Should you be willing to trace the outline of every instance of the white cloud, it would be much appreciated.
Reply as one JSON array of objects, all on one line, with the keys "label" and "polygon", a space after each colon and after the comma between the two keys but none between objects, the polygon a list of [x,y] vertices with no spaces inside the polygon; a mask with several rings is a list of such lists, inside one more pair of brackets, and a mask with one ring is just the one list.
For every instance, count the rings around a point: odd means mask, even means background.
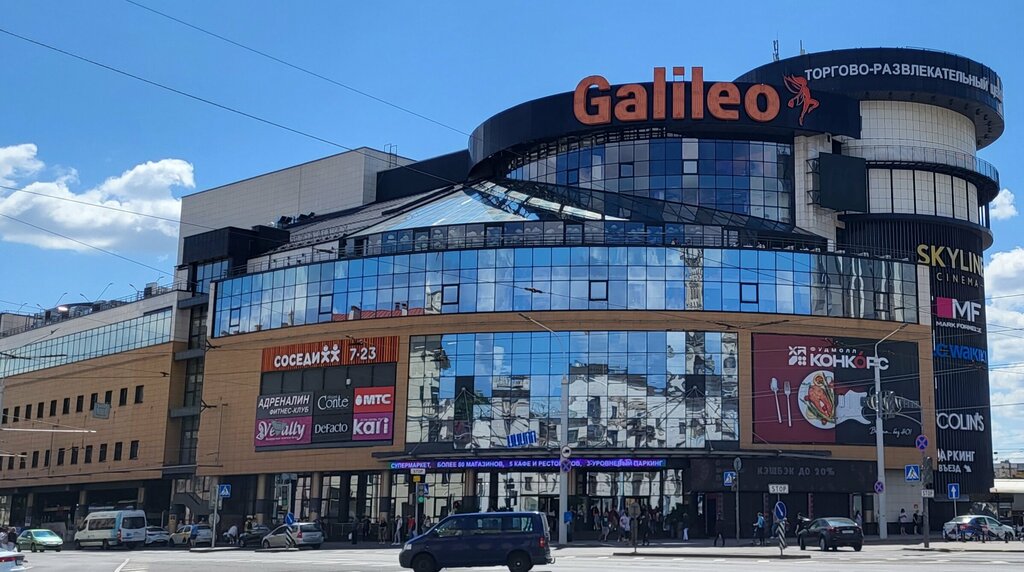
[{"label": "white cloud", "polygon": [[1024,388],[1024,322],[1024,248],[1018,247],[1012,250],[994,253],[991,257],[985,273],[987,294],[989,301],[986,307],[990,364],[990,392],[992,407],[993,450],[999,453],[999,458],[1024,458],[1024,404]]},{"label": "white cloud", "polygon": [[990,204],[990,217],[994,220],[1005,220],[1016,216],[1018,212],[1014,204],[1014,195],[1009,189],[1003,188],[997,195]]},{"label": "white cloud", "polygon": [[[72,187],[77,183],[77,173],[73,169],[64,171],[53,180],[24,183],[20,186],[30,192],[17,192],[0,189],[0,213],[105,249],[164,253],[176,250],[180,201],[171,192],[176,187],[193,188],[195,184],[192,165],[180,159],[163,159],[137,165],[119,175],[110,177],[97,186],[77,193]],[[6,241],[32,245],[46,249],[61,249],[86,252],[92,249],[6,218],[0,218],[0,238]],[[0,180],[5,176],[25,176],[39,173],[46,165],[36,157],[36,145],[27,144],[11,147],[0,147]],[[88,205],[100,205],[142,214],[135,214]],[[172,220],[162,220],[141,215],[153,215]]]},{"label": "white cloud", "polygon": [[16,184],[15,179],[35,174],[43,168],[43,162],[36,158],[37,146],[29,143],[4,147],[0,147],[0,185],[12,186]]}]

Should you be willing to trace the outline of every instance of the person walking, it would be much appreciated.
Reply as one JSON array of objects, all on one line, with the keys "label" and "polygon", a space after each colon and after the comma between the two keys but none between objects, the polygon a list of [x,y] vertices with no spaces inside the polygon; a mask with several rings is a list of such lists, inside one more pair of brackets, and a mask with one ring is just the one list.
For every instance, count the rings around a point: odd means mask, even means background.
[{"label": "person walking", "polygon": [[606,513],[600,517],[601,542],[607,542],[610,531],[610,527],[609,518],[607,513]]},{"label": "person walking", "polygon": [[684,513],[681,520],[682,532],[682,541],[689,541],[688,530],[689,532],[689,517],[688,513]]},{"label": "person walking", "polygon": [[906,535],[907,531],[908,516],[904,508],[901,508],[898,518],[900,533],[902,535]]},{"label": "person walking", "polygon": [[400,515],[396,515],[394,522],[394,532],[392,545],[400,545],[403,539],[402,536],[403,520]]},{"label": "person walking", "polygon": [[625,512],[620,516],[619,525],[619,542],[628,541],[630,533],[631,521],[630,523],[630,518]]},{"label": "person walking", "polygon": [[854,518],[854,520],[861,529],[863,530],[863,518],[860,511],[856,511]]},{"label": "person walking", "polygon": [[719,515],[716,521],[716,535],[713,542],[713,546],[718,546],[719,541],[721,541],[721,546],[725,548],[725,539],[724,532],[726,528],[726,523],[723,516]]},{"label": "person walking", "polygon": [[764,514],[761,512],[757,512],[757,518],[754,524],[755,528],[755,534],[758,545],[765,546],[765,530],[766,522]]}]

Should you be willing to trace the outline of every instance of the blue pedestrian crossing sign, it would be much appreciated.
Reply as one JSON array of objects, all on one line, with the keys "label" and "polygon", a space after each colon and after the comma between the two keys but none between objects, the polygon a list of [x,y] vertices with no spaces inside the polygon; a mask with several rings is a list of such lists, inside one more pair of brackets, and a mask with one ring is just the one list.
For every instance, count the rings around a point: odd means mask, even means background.
[{"label": "blue pedestrian crossing sign", "polygon": [[960,497],[960,487],[958,483],[948,483],[947,488],[948,500],[958,500]]},{"label": "blue pedestrian crossing sign", "polygon": [[218,496],[221,498],[231,498],[231,484],[218,484]]},{"label": "blue pedestrian crossing sign", "polygon": [[905,482],[921,482],[921,470],[919,465],[915,464],[909,464],[905,466]]},{"label": "blue pedestrian crossing sign", "polygon": [[737,475],[735,471],[723,471],[723,487],[730,487],[734,486],[736,479]]}]

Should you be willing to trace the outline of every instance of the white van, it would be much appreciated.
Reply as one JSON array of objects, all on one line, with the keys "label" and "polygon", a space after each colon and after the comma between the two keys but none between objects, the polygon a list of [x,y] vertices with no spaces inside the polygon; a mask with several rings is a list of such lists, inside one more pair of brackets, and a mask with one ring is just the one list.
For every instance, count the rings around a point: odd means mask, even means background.
[{"label": "white van", "polygon": [[81,528],[74,536],[76,548],[80,549],[87,546],[96,546],[106,549],[112,546],[118,546],[122,545],[132,549],[143,545],[146,539],[146,528],[147,524],[145,512],[140,510],[96,511],[87,516]]}]

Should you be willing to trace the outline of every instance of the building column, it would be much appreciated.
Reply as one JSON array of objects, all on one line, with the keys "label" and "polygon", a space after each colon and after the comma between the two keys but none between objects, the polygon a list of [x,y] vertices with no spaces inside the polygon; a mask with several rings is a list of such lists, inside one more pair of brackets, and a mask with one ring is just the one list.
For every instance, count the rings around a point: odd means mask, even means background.
[{"label": "building column", "polygon": [[309,504],[309,516],[310,520],[315,520],[320,517],[320,510],[322,502],[322,490],[323,476],[322,472],[313,472],[311,476]]},{"label": "building column", "polygon": [[144,510],[146,493],[145,486],[141,485],[137,487],[136,504],[136,510]]},{"label": "building column", "polygon": [[88,497],[87,490],[83,489],[79,491],[77,506],[74,515],[74,521],[76,530],[80,529],[88,511]]},{"label": "building column", "polygon": [[393,517],[395,513],[392,495],[392,473],[388,468],[381,471],[380,485],[379,506],[379,512],[384,513],[389,520]]},{"label": "building column", "polygon": [[35,496],[35,492],[28,492],[26,496],[25,523],[15,523],[15,525],[19,526],[23,525],[27,527],[35,523],[33,516]]},{"label": "building column", "polygon": [[[466,503],[468,502],[473,504],[475,508],[472,510],[480,510],[480,500],[477,495],[477,471],[473,469],[468,469],[464,471],[464,488],[463,499],[460,505],[460,510],[467,510]],[[454,505],[450,512],[456,513]]]},{"label": "building column", "polygon": [[268,504],[266,497],[267,495],[267,474],[257,474],[255,510],[255,518],[257,523],[262,524],[267,524]]},{"label": "building column", "polygon": [[367,493],[367,475],[364,473],[359,473],[357,477],[357,482],[356,499],[358,504],[356,514],[355,516],[357,521],[361,520],[365,516],[369,516],[364,513],[366,507]]},{"label": "building column", "polygon": [[340,493],[340,501],[339,522],[350,522],[350,514],[351,500],[350,496],[352,473],[344,473],[341,478]]}]

